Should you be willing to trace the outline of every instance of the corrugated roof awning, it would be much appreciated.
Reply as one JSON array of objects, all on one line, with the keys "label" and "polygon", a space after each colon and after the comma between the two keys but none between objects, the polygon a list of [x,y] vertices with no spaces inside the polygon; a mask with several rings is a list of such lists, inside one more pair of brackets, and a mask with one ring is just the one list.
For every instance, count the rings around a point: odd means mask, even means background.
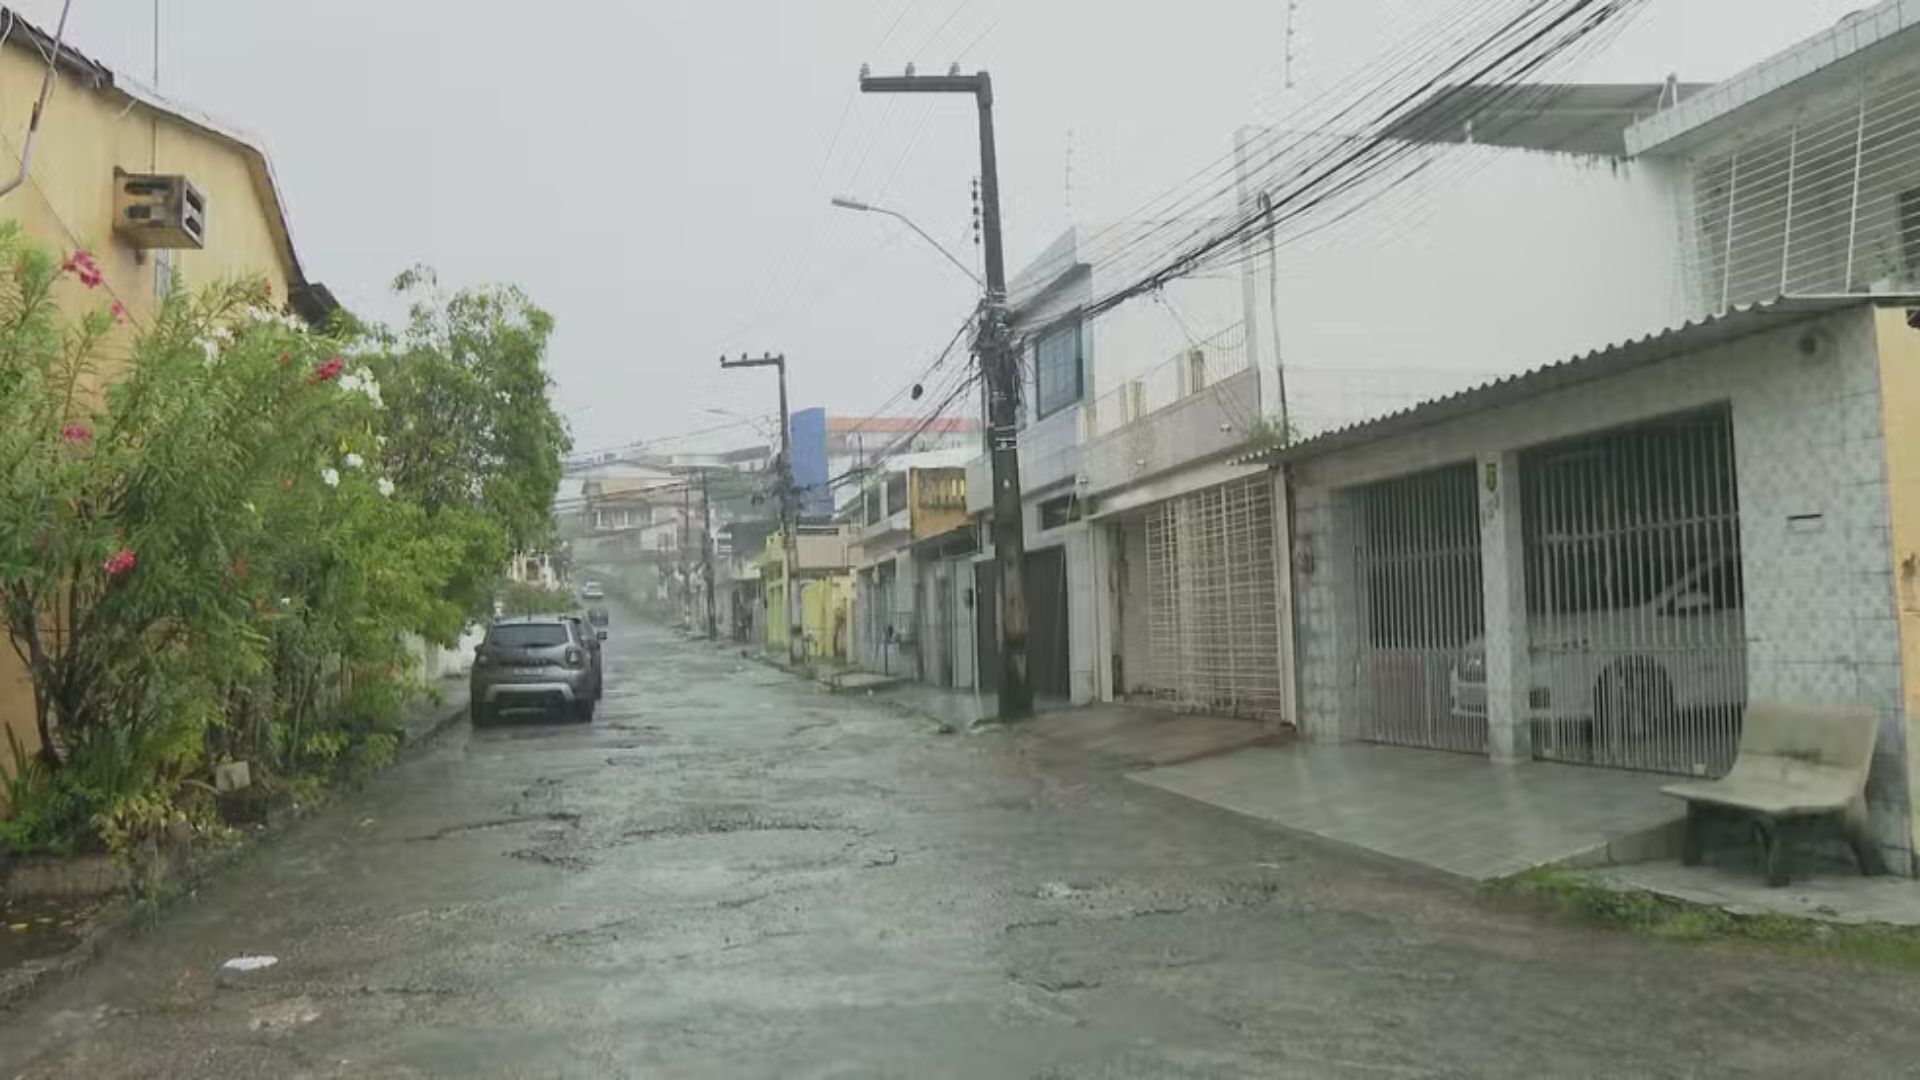
[{"label": "corrugated roof awning", "polygon": [[1231,459],[1231,465],[1276,465],[1325,455],[1350,446],[1393,437],[1586,382],[1590,382],[1849,308],[1868,306],[1920,307],[1920,294],[1786,297],[1749,305],[1487,383],[1378,417],[1320,434],[1288,446],[1271,448]]}]

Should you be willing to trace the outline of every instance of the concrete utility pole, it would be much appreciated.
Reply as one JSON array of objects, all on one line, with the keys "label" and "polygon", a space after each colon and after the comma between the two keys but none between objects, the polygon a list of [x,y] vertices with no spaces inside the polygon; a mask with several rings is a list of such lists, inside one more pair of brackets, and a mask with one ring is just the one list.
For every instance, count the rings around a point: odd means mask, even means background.
[{"label": "concrete utility pole", "polygon": [[992,109],[993,97],[989,73],[961,76],[956,67],[946,76],[873,76],[862,70],[860,90],[871,93],[957,93],[973,95],[977,106],[981,164],[980,187],[986,278],[986,296],[976,343],[988,396],[988,426],[993,492],[993,521],[1001,658],[998,709],[1001,720],[1024,719],[1032,715],[1032,695],[1028,669],[1028,621],[1023,508],[1018,464],[1017,433],[1020,392],[1018,363],[1011,346]]},{"label": "concrete utility pole", "polygon": [[785,356],[766,354],[759,358],[750,358],[743,354],[738,360],[719,359],[722,369],[761,367],[774,367],[778,373],[781,455],[778,477],[783,544],[784,593],[787,612],[789,662],[796,666],[804,662],[804,646],[796,571],[797,563],[797,539],[795,493],[791,447],[791,422],[788,399]]},{"label": "concrete utility pole", "polygon": [[692,595],[692,582],[690,558],[691,540],[691,484],[683,480],[683,507],[680,552],[681,581],[683,592],[682,602],[684,624],[690,633],[695,623]]},{"label": "concrete utility pole", "polygon": [[717,640],[717,624],[713,559],[712,524],[709,473],[703,469],[701,473],[701,486],[703,515],[702,554],[705,597],[707,636],[709,640]]}]

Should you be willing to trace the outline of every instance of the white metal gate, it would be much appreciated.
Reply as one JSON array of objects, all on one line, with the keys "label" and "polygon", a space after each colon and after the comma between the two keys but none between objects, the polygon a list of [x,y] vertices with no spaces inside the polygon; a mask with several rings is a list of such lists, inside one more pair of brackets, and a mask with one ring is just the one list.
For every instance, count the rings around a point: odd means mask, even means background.
[{"label": "white metal gate", "polygon": [[1280,668],[1272,488],[1265,476],[1223,484],[1162,503],[1148,511],[1146,524],[1148,584],[1149,674],[1157,696],[1177,708],[1267,719],[1284,718]]},{"label": "white metal gate", "polygon": [[1484,621],[1480,532],[1473,465],[1465,464],[1369,485],[1356,493],[1358,551],[1355,589],[1359,630],[1358,694],[1361,738],[1371,741],[1471,753],[1485,752],[1487,739],[1484,685],[1479,695],[1457,692],[1458,671],[1480,642]]},{"label": "white metal gate", "polygon": [[1531,451],[1522,462],[1531,679],[1529,700],[1536,757],[1692,775],[1718,775],[1732,764],[1746,691],[1746,657],[1731,416],[1722,408]]}]

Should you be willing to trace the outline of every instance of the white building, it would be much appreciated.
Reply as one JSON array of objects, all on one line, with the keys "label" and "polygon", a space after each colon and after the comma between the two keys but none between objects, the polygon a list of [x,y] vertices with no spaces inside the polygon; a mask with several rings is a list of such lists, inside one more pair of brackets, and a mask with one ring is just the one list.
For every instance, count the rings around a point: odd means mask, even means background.
[{"label": "white building", "polygon": [[[1296,723],[1307,735],[1689,775],[1727,767],[1747,698],[1875,706],[1885,716],[1869,791],[1876,841],[1895,866],[1911,868],[1920,655],[1920,609],[1898,599],[1920,551],[1916,362],[1920,298],[1920,8],[1888,1],[1717,86],[1556,87],[1504,112],[1447,91],[1395,129],[1427,156],[1418,180],[1311,233],[1285,234],[1226,276],[1181,283],[1085,321],[1079,313],[1112,287],[1078,231],[1063,237],[1012,284],[1016,326],[1032,373],[1020,452],[1029,551],[1030,663],[1035,690],[1080,702],[1130,696]],[[1280,369],[1296,442],[1272,453],[1244,452],[1278,411]],[[969,511],[991,510],[985,458],[969,466]],[[982,625],[992,626],[991,563],[977,562]]]}]

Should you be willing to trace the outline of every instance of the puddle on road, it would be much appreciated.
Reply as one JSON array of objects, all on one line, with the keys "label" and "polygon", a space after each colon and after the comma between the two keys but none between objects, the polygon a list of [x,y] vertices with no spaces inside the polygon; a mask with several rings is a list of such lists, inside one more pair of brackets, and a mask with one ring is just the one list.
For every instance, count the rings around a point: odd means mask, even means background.
[{"label": "puddle on road", "polygon": [[77,944],[87,922],[100,906],[97,900],[44,900],[0,901],[0,970],[25,962],[56,956]]}]

